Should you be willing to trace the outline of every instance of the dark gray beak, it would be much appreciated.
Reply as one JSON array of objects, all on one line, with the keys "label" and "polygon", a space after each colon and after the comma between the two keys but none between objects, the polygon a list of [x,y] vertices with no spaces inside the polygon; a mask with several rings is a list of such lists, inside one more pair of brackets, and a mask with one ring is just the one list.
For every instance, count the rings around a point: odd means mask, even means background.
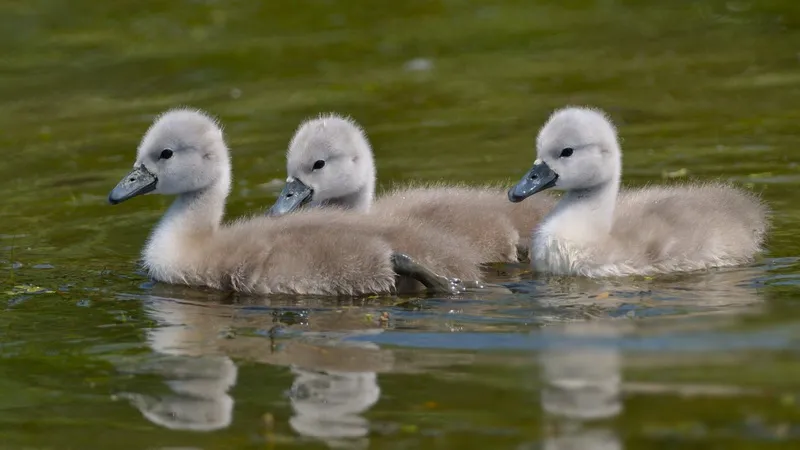
[{"label": "dark gray beak", "polygon": [[117,204],[129,199],[155,190],[158,180],[156,176],[142,165],[135,168],[121,180],[111,192],[108,197],[108,201],[113,205]]},{"label": "dark gray beak", "polygon": [[511,202],[519,202],[538,192],[554,187],[558,178],[558,174],[553,171],[544,161],[536,159],[533,166],[523,178],[514,186],[508,192],[508,197]]},{"label": "dark gray beak", "polygon": [[313,195],[313,190],[298,179],[292,177],[292,180],[287,182],[276,201],[267,214],[268,216],[277,217],[294,211],[310,201]]}]

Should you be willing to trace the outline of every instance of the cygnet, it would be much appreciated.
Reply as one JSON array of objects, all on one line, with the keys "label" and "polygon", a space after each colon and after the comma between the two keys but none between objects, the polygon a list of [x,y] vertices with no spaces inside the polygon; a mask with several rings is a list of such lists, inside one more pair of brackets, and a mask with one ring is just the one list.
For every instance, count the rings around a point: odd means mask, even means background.
[{"label": "cygnet", "polygon": [[464,237],[479,252],[480,263],[503,262],[515,262],[528,254],[529,232],[556,202],[547,194],[523,205],[510,204],[505,197],[506,188],[437,184],[407,186],[392,190],[375,199],[376,172],[372,148],[363,129],[352,119],[335,114],[325,114],[301,124],[291,140],[287,153],[287,183],[269,213],[275,217],[304,207],[334,206],[372,215],[402,220],[420,220],[452,235]]},{"label": "cygnet", "polygon": [[621,152],[616,129],[606,114],[598,109],[581,107],[567,107],[554,112],[539,132],[537,139],[537,158],[529,172],[507,193],[511,202],[520,202],[547,189],[564,190],[565,194],[554,209],[542,220],[533,233],[531,261],[535,271],[559,275],[577,275],[591,277],[646,275],[740,265],[751,261],[762,248],[769,225],[768,209],[758,196],[728,184],[713,182],[619,190],[622,167]]}]

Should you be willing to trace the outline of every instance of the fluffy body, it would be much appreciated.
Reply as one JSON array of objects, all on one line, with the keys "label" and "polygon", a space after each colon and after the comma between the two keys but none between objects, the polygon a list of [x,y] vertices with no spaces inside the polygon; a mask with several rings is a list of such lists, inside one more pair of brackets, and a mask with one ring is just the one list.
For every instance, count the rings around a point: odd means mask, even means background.
[{"label": "fluffy body", "polygon": [[522,204],[512,204],[506,200],[505,188],[490,186],[469,186],[461,185],[429,184],[427,185],[411,185],[393,189],[378,197],[373,205],[372,214],[379,216],[403,220],[419,220],[453,235],[464,237],[478,252],[480,262],[515,262],[519,261],[518,246],[528,247],[530,240],[530,231],[555,203],[550,196],[543,196],[541,201]]}]

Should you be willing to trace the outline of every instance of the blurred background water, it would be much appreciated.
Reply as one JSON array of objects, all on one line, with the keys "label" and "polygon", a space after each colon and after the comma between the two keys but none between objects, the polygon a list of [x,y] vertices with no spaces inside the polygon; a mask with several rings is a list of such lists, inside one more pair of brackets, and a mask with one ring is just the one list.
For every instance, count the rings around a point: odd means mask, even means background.
[{"label": "blurred background water", "polygon": [[[799,279],[800,230],[800,3],[788,0],[733,1],[557,0],[406,0],[398,2],[315,0],[264,2],[201,0],[154,1],[8,0],[0,3],[0,142],[4,157],[0,165],[0,439],[3,449],[459,448],[569,449],[796,448],[800,439]],[[775,210],[768,252],[751,267],[687,275],[595,281],[537,277],[524,266],[493,266],[490,278],[515,290],[513,295],[473,294],[449,298],[381,297],[351,300],[283,296],[248,298],[149,282],[137,265],[140,248],[170,199],[150,196],[113,208],[106,204],[107,193],[132,164],[138,141],[156,114],[179,104],[199,107],[221,117],[232,150],[235,179],[227,216],[234,217],[269,207],[285,174],[284,150],[299,121],[326,110],[348,114],[364,125],[375,148],[381,186],[410,180],[509,181],[518,179],[534,159],[534,135],[552,109],[568,104],[591,104],[608,110],[619,126],[625,151],[623,181],[628,187],[674,179],[732,179],[762,194]]]}]

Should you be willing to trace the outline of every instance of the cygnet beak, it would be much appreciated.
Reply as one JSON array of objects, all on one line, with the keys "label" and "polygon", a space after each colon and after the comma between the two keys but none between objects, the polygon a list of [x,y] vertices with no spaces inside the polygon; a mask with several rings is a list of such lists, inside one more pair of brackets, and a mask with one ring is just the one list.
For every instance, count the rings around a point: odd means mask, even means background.
[{"label": "cygnet beak", "polygon": [[313,190],[297,178],[292,178],[288,180],[273,206],[269,210],[267,216],[277,217],[291,212],[299,208],[310,201],[313,195]]},{"label": "cygnet beak", "polygon": [[533,166],[519,182],[508,191],[508,197],[511,202],[519,202],[538,192],[554,187],[558,178],[558,174],[553,171],[544,161],[537,159]]},{"label": "cygnet beak", "polygon": [[134,197],[148,193],[155,190],[158,180],[154,174],[147,170],[143,164],[134,169],[122,179],[110,193],[107,200],[113,205],[117,204]]}]

